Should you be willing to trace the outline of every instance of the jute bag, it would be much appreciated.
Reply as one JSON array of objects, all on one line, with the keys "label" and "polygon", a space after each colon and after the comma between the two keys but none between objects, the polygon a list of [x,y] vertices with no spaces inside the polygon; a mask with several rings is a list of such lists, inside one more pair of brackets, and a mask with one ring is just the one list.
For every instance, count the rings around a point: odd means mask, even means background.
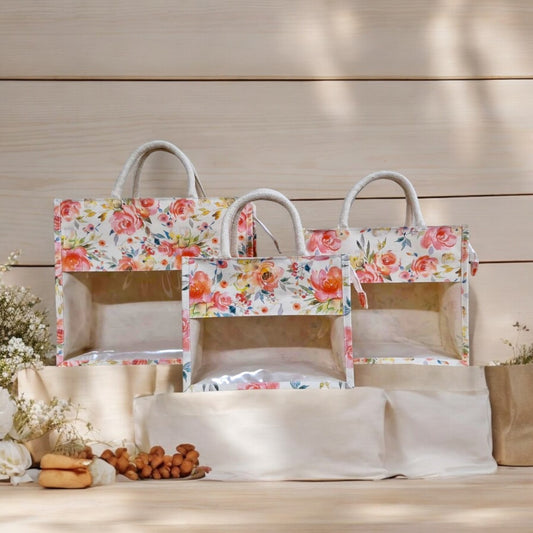
[{"label": "jute bag", "polygon": [[[183,266],[184,390],[219,390],[264,388],[353,387],[353,368],[351,354],[350,297],[350,280],[347,255],[309,256],[306,251],[300,217],[294,205],[279,192],[269,189],[258,189],[239,198],[228,208],[221,226],[221,253],[219,258],[190,258]],[[293,257],[241,258],[237,256],[237,229],[240,211],[256,199],[274,201],[286,208],[292,219],[298,256]]]},{"label": "jute bag", "polygon": [[[407,363],[459,365],[469,362],[468,289],[470,257],[473,273],[477,268],[477,258],[469,243],[469,232],[465,226],[427,226],[422,215],[416,191],[407,178],[395,172],[384,171],[371,174],[361,180],[350,190],[345,199],[337,228],[328,230],[307,230],[306,237],[308,251],[315,253],[347,253],[352,267],[367,294],[369,311],[354,305],[352,312],[352,322],[354,363]],[[376,180],[390,180],[401,186],[406,196],[407,212],[404,227],[350,227],[348,219],[351,206],[362,189]]]},{"label": "jute bag", "polygon": [[[45,367],[38,371],[31,369],[21,371],[18,375],[18,394],[30,399],[49,401],[54,397],[66,400],[71,400],[74,405],[79,405],[79,431],[91,441],[94,451],[99,453],[108,447],[116,447],[134,443],[134,431],[132,411],[134,396],[176,392],[181,390],[181,365],[92,365],[71,367]],[[35,463],[39,461],[42,455],[52,450],[56,437],[53,433],[42,438],[27,443]],[[95,430],[87,434],[84,426],[84,422],[90,422]]]},{"label": "jute bag", "polygon": [[489,366],[485,367],[485,371],[490,394],[492,412],[493,454],[498,464],[512,466],[533,466],[533,364],[513,365]]},{"label": "jute bag", "polygon": [[238,481],[380,479],[388,476],[384,463],[385,459],[384,426],[385,394],[381,389],[360,387],[355,389],[321,390],[249,390],[194,393],[163,394],[135,398],[134,411],[136,445],[144,451],[157,443],[167,449],[173,449],[177,442],[192,442],[199,451],[201,464],[210,466],[212,470],[208,478],[212,480],[240,480]]},{"label": "jute bag", "polygon": [[[181,362],[182,344],[180,321],[182,305],[181,298],[181,265],[184,257],[193,256],[216,257],[219,253],[219,233],[222,216],[234,198],[198,197],[198,191],[203,192],[194,167],[186,155],[173,144],[163,141],[152,141],[141,146],[131,154],[116,182],[110,199],[55,200],[56,311],[57,317],[57,365],[112,362]],[[156,151],[165,151],[175,156],[184,165],[187,176],[187,196],[167,198],[137,197],[141,170],[146,158]],[[253,206],[249,205],[243,210],[238,226],[240,253],[254,256],[254,235]],[[123,198],[123,185],[129,174],[135,172],[132,198]]]},{"label": "jute bag", "polygon": [[491,416],[489,396],[482,367],[411,365],[358,365],[355,374],[356,386],[381,387],[389,398],[385,416],[386,468],[391,476],[397,475],[412,478],[488,474],[496,471],[496,463],[492,455]]}]

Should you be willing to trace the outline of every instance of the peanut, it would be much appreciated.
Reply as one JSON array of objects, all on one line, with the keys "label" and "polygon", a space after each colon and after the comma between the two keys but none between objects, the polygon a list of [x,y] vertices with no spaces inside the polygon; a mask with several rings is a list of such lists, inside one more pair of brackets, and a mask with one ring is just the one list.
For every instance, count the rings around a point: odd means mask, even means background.
[{"label": "peanut", "polygon": [[192,462],[194,464],[196,464],[197,463],[199,458],[199,454],[196,450],[192,450],[187,453],[185,459]]},{"label": "peanut", "polygon": [[187,476],[192,472],[194,465],[191,461],[187,460],[184,460],[180,467],[180,471],[181,475],[186,476]]},{"label": "peanut", "polygon": [[182,463],[184,459],[183,455],[178,453],[177,453],[172,456],[172,465],[175,466],[180,466]]},{"label": "peanut", "polygon": [[136,471],[132,470],[127,470],[124,475],[129,479],[132,480],[137,480],[139,479],[139,475]]},{"label": "peanut", "polygon": [[152,471],[153,471],[152,467],[148,465],[146,465],[142,468],[141,473],[141,477],[145,479],[150,477],[152,475]]},{"label": "peanut", "polygon": [[165,454],[165,450],[160,446],[153,446],[150,451],[150,455],[159,455],[163,456]]}]

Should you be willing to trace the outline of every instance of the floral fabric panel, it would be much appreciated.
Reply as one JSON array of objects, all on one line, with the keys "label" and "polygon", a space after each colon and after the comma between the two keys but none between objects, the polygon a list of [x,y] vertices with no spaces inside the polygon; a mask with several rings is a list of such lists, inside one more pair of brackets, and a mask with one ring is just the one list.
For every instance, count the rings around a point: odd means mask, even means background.
[{"label": "floral fabric panel", "polygon": [[[219,235],[222,216],[234,198],[202,198],[198,199],[178,198],[155,199],[151,198],[134,199],[84,200],[80,201],[56,200],[54,221],[56,236],[56,266],[65,271],[114,271],[137,270],[181,270],[182,257],[216,257],[219,253]],[[239,221],[239,254],[246,256],[255,256],[254,241],[253,206],[249,205],[241,213]]]},{"label": "floral fabric panel", "polygon": [[[355,357],[354,363],[416,363],[444,365],[453,364],[469,364],[469,321],[468,257],[469,232],[466,226],[431,226],[427,227],[359,228],[324,230],[305,230],[305,237],[309,253],[322,254],[342,253],[349,255],[351,266],[362,284],[387,283],[418,283],[435,282],[456,283],[460,284],[460,293],[458,298],[444,302],[439,312],[441,319],[455,325],[449,333],[456,341],[461,351],[457,359],[441,357],[375,357],[371,352],[364,357]],[[459,316],[459,320],[450,318]]]},{"label": "floral fabric panel", "polygon": [[353,386],[353,358],[352,345],[349,258],[344,255],[331,256],[287,257],[216,260],[190,258],[183,266],[183,367],[184,391],[270,388],[340,388]]},{"label": "floral fabric panel", "polygon": [[343,253],[350,255],[350,262],[359,279],[363,283],[400,282],[437,282],[441,281],[458,282],[462,280],[468,257],[468,230],[461,226],[434,226],[425,228],[408,227],[361,229],[311,230],[306,231],[306,241],[309,252],[322,254]]},{"label": "floral fabric panel", "polygon": [[[328,257],[321,256],[297,258],[266,258],[215,260],[190,259],[184,267],[183,275],[184,307],[188,305],[190,318],[261,315],[341,315],[350,313],[350,294],[348,258],[339,255]],[[188,304],[184,304],[187,297]]]}]

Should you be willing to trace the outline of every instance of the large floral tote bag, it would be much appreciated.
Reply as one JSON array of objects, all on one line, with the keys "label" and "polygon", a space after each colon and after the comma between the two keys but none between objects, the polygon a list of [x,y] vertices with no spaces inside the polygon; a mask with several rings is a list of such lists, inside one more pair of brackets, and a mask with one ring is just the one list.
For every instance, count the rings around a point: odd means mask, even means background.
[{"label": "large floral tote bag", "polygon": [[[269,189],[257,189],[235,201],[225,214],[221,229],[221,254],[219,258],[190,257],[183,265],[183,304],[184,390],[274,389],[279,388],[345,388],[353,386],[353,370],[351,344],[349,260],[347,256],[338,254],[309,255],[306,250],[300,216],[292,203],[279,192]],[[295,234],[297,255],[293,257],[238,258],[236,234],[241,211],[254,200],[270,200],[284,206],[291,216]]]},{"label": "large floral tote bag", "polygon": [[[120,174],[108,199],[55,200],[55,248],[57,332],[57,365],[112,362],[117,363],[180,362],[182,354],[181,313],[181,269],[183,258],[191,256],[215,257],[220,254],[219,236],[222,217],[234,198],[198,197],[198,190],[202,190],[193,165],[184,153],[172,144],[164,141],[153,141],[140,146],[129,158]],[[174,155],[185,167],[188,186],[187,197],[157,198],[138,196],[139,177],[143,163],[152,152],[162,150]],[[253,205],[246,205],[238,221],[239,254],[254,255]],[[122,192],[125,180],[130,173],[135,175],[132,197],[124,198]]]},{"label": "large floral tote bag", "polygon": [[[362,284],[368,298],[368,310],[363,311],[355,304],[352,313],[354,363],[412,363],[435,364],[469,364],[468,296],[469,260],[474,274],[477,267],[477,258],[469,243],[469,230],[463,225],[427,226],[423,218],[415,189],[403,175],[393,172],[383,171],[369,175],[360,181],[350,190],[343,204],[339,225],[336,229],[305,231],[308,250],[314,253],[349,253],[352,270]],[[407,208],[405,225],[397,227],[350,227],[348,217],[352,203],[363,188],[376,180],[390,180],[401,186],[406,196]]]}]

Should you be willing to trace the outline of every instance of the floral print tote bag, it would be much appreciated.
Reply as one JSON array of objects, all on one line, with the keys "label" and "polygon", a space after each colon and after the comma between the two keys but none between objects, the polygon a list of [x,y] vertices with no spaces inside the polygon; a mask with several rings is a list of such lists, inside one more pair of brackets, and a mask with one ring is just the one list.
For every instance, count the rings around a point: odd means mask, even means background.
[{"label": "floral print tote bag", "polygon": [[[349,255],[352,272],[362,284],[368,297],[369,310],[363,311],[355,305],[352,311],[352,322],[354,363],[409,363],[453,365],[469,364],[468,289],[470,259],[473,275],[477,269],[477,257],[469,242],[469,229],[463,225],[427,226],[423,218],[415,189],[406,177],[395,172],[381,171],[366,176],[352,188],[345,199],[337,229],[305,231],[308,251],[314,253],[344,253]],[[348,221],[351,205],[363,188],[376,180],[390,180],[401,186],[405,194],[407,206],[405,225],[397,227],[350,227]]]},{"label": "floral print tote bag", "polygon": [[[221,253],[219,258],[190,257],[183,265],[183,340],[184,390],[208,390],[300,388],[345,388],[353,386],[352,341],[350,318],[350,281],[348,256],[337,254],[309,255],[306,250],[300,216],[292,203],[279,192],[269,189],[257,189],[235,201],[226,212],[221,229]],[[297,257],[242,258],[237,256],[237,237],[239,215],[246,205],[256,200],[270,200],[284,206],[290,214],[295,232]]]},{"label": "floral print tote bag", "polygon": [[[76,365],[84,363],[119,363],[181,362],[182,344],[180,321],[182,305],[181,298],[181,269],[183,258],[191,256],[216,257],[220,254],[219,235],[222,216],[234,199],[228,198],[198,197],[198,191],[203,192],[193,165],[185,154],[174,145],[165,141],[152,141],[141,146],[133,152],[116,181],[111,197],[105,199],[55,200],[55,231],[56,301],[57,327],[57,365]],[[138,190],[141,169],[147,157],[155,151],[165,151],[175,156],[185,167],[188,186],[187,197],[158,198],[139,197]],[[238,221],[239,253],[254,256],[254,207],[246,204]],[[124,198],[122,192],[124,183],[129,174],[134,174],[132,198]]]}]

